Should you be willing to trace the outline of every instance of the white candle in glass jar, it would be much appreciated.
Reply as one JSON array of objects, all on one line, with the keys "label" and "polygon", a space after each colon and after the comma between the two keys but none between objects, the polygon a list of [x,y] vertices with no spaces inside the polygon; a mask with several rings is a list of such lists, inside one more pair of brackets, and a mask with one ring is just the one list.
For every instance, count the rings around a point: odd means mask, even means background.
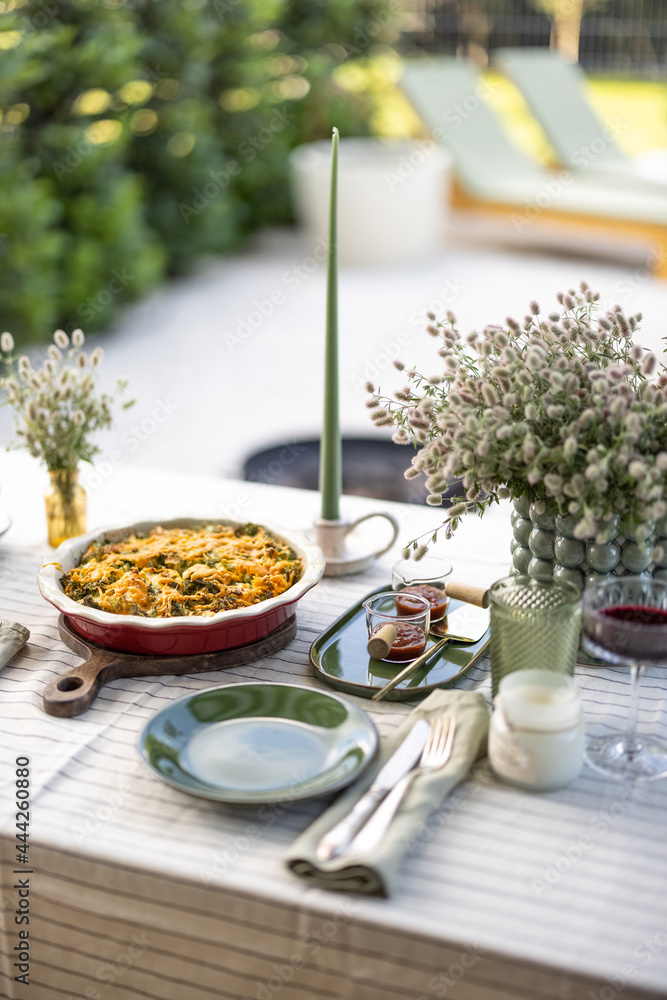
[{"label": "white candle in glass jar", "polygon": [[584,747],[584,726],[581,709],[581,699],[575,683],[569,676],[548,670],[517,670],[501,679],[490,726],[488,753],[491,766],[499,777],[517,786],[538,791],[552,790],[570,783],[581,771]]}]

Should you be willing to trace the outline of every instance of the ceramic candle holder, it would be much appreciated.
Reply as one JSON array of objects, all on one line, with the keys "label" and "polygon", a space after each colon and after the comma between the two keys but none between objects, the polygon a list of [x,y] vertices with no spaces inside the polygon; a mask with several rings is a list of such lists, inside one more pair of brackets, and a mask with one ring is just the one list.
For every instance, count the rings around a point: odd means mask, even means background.
[{"label": "ceramic candle holder", "polygon": [[[386,552],[395,543],[399,530],[398,521],[391,515],[384,512],[375,512],[363,516],[353,521],[345,519],[332,520],[316,519],[313,524],[313,538],[322,551],[325,559],[325,576],[335,576],[361,572],[370,566],[374,560]],[[392,536],[382,548],[377,548],[364,530],[358,527],[376,516],[384,518],[392,525]]]}]

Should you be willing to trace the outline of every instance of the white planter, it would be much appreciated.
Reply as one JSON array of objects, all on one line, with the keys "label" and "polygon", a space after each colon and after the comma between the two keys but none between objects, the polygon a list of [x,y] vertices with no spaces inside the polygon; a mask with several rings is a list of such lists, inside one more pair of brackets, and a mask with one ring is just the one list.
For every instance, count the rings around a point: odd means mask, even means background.
[{"label": "white planter", "polygon": [[[442,249],[448,213],[450,164],[449,154],[430,140],[386,140],[359,138],[340,140],[338,182],[338,217],[339,259],[342,264],[377,264],[419,260]],[[314,242],[327,237],[331,156],[331,142],[327,140],[299,146],[290,156],[296,215]]]}]

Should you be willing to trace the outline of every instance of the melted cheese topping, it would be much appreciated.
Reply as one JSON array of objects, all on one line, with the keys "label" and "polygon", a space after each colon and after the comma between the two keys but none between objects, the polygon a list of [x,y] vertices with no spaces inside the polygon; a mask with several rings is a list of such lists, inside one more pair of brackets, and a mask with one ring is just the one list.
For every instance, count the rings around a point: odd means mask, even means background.
[{"label": "melted cheese topping", "polygon": [[221,611],[252,605],[282,593],[300,578],[303,564],[290,547],[257,525],[249,524],[236,529],[221,525],[210,525],[200,528],[154,529],[146,536],[133,534],[118,542],[94,542],[84,554],[79,565],[63,576],[61,582],[66,595],[80,603],[112,613],[155,617],[190,616],[211,616]]}]

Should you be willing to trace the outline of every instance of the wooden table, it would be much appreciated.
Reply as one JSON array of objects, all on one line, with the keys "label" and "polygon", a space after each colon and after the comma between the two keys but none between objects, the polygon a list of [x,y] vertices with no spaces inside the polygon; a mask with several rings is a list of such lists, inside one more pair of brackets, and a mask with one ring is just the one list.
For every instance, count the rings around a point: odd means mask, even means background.
[{"label": "wooden table", "polygon": [[[306,887],[285,869],[283,856],[291,843],[330,800],[237,809],[186,796],[157,781],[139,765],[135,742],[147,718],[172,700],[214,684],[280,680],[317,686],[307,655],[312,640],[338,613],[388,578],[395,551],[363,575],[322,581],[298,606],[298,635],[289,647],[252,665],[203,675],[119,680],[104,688],[89,711],[76,719],[55,719],[41,712],[41,694],[46,682],[78,661],[57,638],[57,614],[38,595],[34,578],[47,550],[42,503],[43,475],[26,456],[0,456],[0,497],[16,523],[0,541],[0,618],[19,620],[31,629],[30,643],[0,675],[2,706],[2,804],[3,924],[0,996],[44,1000],[73,997],[97,1000],[209,1000],[218,997],[291,1000],[428,1000],[444,996],[466,1000],[607,1000],[667,996],[667,781],[627,788],[585,771],[573,785],[557,793],[524,794],[497,782],[483,763],[432,817],[405,860],[396,895],[387,901],[342,896]],[[317,511],[317,497],[306,492],[121,467],[90,498],[90,524],[128,523],[141,517],[198,516],[268,519],[288,527],[306,527]],[[464,524],[460,535],[440,548],[454,561],[458,577],[486,584],[505,574],[509,559],[509,510],[502,508]],[[623,723],[630,684],[626,673],[605,668],[578,668],[589,726],[594,733]],[[31,758],[30,876],[16,875],[14,784],[15,759]],[[402,542],[436,523],[437,511],[348,497],[343,506],[350,515],[382,506],[400,518]],[[667,738],[664,700],[667,683],[658,671],[648,672],[643,689],[640,726]],[[29,878],[30,986],[15,982],[14,962],[21,928],[14,921],[20,898],[16,878]],[[359,700],[386,736],[411,707]],[[481,664],[462,684],[488,691],[488,664]]]}]

